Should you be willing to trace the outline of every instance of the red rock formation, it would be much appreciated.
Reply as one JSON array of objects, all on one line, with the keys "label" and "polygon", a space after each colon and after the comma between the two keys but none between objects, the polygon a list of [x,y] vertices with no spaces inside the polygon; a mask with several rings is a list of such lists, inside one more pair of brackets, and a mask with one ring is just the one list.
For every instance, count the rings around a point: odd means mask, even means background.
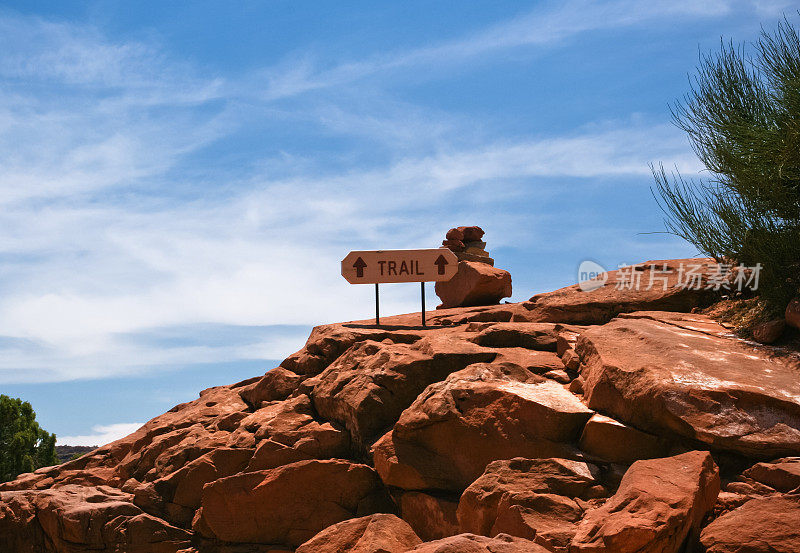
[{"label": "red rock formation", "polygon": [[490,536],[505,533],[530,539],[553,551],[566,551],[576,530],[574,525],[583,517],[585,503],[576,498],[594,498],[608,495],[600,480],[600,470],[595,466],[582,462],[563,459],[517,459],[496,461],[489,464],[484,473],[463,492],[459,505],[458,515],[461,531]]},{"label": "red rock formation", "polygon": [[459,261],[457,274],[449,280],[436,282],[435,287],[435,292],[442,302],[439,308],[444,308],[487,305],[496,304],[503,298],[511,296],[512,292],[511,276],[509,272],[484,263],[472,261]]},{"label": "red rock formation", "polygon": [[297,548],[296,553],[404,553],[422,542],[409,525],[397,516],[390,514],[376,514],[368,516],[346,520],[328,527]]},{"label": "red rock formation", "polygon": [[691,533],[698,533],[701,521],[716,501],[720,486],[718,470],[710,454],[698,451],[661,459],[636,461],[626,473],[616,493],[603,506],[588,513],[579,526],[570,548],[571,553],[591,552],[596,553],[677,553]]},{"label": "red rock formation", "polygon": [[579,339],[578,351],[584,365],[584,389],[589,407],[601,411],[635,427],[657,434],[682,436],[714,447],[748,455],[766,457],[797,452],[800,447],[800,380],[797,376],[800,365],[796,359],[771,358],[769,352],[761,352],[739,340],[726,336],[725,328],[705,322],[701,330],[693,330],[697,317],[645,315],[619,318],[605,325],[586,330]]},{"label": "red rock formation", "polygon": [[[606,286],[587,293],[573,286],[517,304],[441,309],[429,315],[429,328],[418,328],[418,314],[384,317],[381,329],[366,321],[315,327],[305,346],[264,376],[203,391],[198,399],[177,406],[131,435],[75,460],[0,484],[0,551],[27,553],[142,552],[245,553],[288,551],[310,539],[303,550],[511,552],[518,551],[594,551],[673,551],[686,536],[693,540],[717,486],[715,470],[706,452],[659,458],[684,448],[709,449],[727,471],[724,490],[708,516],[702,542],[712,551],[796,551],[794,530],[784,522],[797,513],[798,459],[781,455],[800,455],[800,360],[794,351],[745,343],[706,316],[684,312],[709,300],[709,291],[675,288],[648,290],[617,289],[619,274],[613,273]],[[485,245],[473,231],[460,229],[467,248],[479,257]],[[668,283],[678,282],[677,270],[667,270]],[[651,270],[644,267],[640,276],[646,283]],[[704,275],[715,274],[707,262]],[[467,530],[488,535],[457,534]]]},{"label": "red rock formation", "polygon": [[385,506],[380,481],[371,467],[340,460],[310,461],[297,462],[268,470],[244,473],[216,480],[204,487],[202,495],[202,509],[192,526],[206,537],[219,539],[225,542],[283,544],[296,547],[330,525],[367,513],[374,512]]}]

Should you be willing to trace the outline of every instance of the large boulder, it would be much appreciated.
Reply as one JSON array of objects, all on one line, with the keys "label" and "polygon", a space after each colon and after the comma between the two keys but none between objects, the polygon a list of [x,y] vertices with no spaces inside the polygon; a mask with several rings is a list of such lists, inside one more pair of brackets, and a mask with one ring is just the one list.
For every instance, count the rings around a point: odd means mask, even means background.
[{"label": "large boulder", "polygon": [[439,308],[477,306],[497,304],[502,298],[510,297],[512,293],[512,285],[511,276],[509,272],[484,263],[472,261],[459,261],[457,273],[450,280],[435,282],[435,292],[442,302]]},{"label": "large boulder", "polygon": [[589,406],[633,427],[659,435],[672,435],[699,441],[714,449],[733,451],[746,455],[765,458],[800,453],[800,380],[797,376],[800,365],[796,356],[777,357],[769,350],[755,348],[729,335],[725,329],[712,321],[696,315],[681,317],[674,314],[647,313],[640,316],[620,317],[602,326],[589,328],[580,335],[577,347],[583,366],[584,394]]},{"label": "large boulder", "polygon": [[433,489],[462,491],[481,474],[491,461],[516,457],[540,458],[545,457],[573,457],[578,454],[571,444],[576,441],[592,412],[561,385],[533,374],[515,365],[491,364],[476,364],[449,376],[446,380],[429,386],[401,416],[391,433],[380,440],[373,449],[375,466],[386,484],[407,489]]},{"label": "large boulder", "polygon": [[695,539],[703,518],[715,504],[720,487],[719,473],[710,453],[695,451],[673,457],[636,461],[625,474],[616,493],[601,507],[589,512],[581,522],[570,548],[570,553],[677,553],[686,541]]},{"label": "large boulder", "polygon": [[391,425],[395,423],[401,414],[429,384],[445,379],[449,374],[474,363],[494,360],[497,354],[460,338],[456,335],[449,335],[445,340],[431,335],[412,345],[367,341],[356,344],[341,356],[316,378],[312,393],[315,408],[322,417],[340,423],[347,428],[356,446],[369,445]]},{"label": "large boulder", "polygon": [[701,532],[700,540],[707,553],[795,553],[800,551],[800,527],[797,523],[800,518],[800,496],[778,496],[760,499],[752,499],[740,507],[716,519]]},{"label": "large boulder", "polygon": [[492,538],[470,534],[460,534],[454,536],[422,544],[408,551],[415,553],[548,553],[548,550],[529,540],[502,534],[496,536]]},{"label": "large boulder", "polygon": [[575,531],[574,524],[583,517],[584,509],[574,498],[588,498],[607,495],[600,481],[600,470],[589,463],[564,459],[516,459],[491,462],[483,474],[462,493],[457,513],[461,531],[490,536],[505,533],[531,539],[552,550],[565,551]]},{"label": "large boulder", "polygon": [[406,522],[392,514],[374,514],[368,516],[346,520],[328,527],[297,548],[296,553],[403,553],[423,542]]},{"label": "large boulder", "polygon": [[353,517],[370,514],[383,507],[384,493],[378,476],[371,467],[342,460],[312,460],[298,462],[272,469],[236,475],[214,481],[203,487],[202,508],[195,519],[194,528],[209,537],[229,542],[280,544],[296,547],[331,525]]},{"label": "large boulder", "polygon": [[0,492],[0,551],[19,553],[38,553],[46,551],[61,553],[73,553],[95,551],[123,551],[127,553],[172,553],[189,545],[190,533],[144,512],[132,503],[133,496],[107,486],[93,487],[66,484],[55,489],[10,491]]},{"label": "large boulder", "polygon": [[697,307],[705,306],[718,296],[718,292],[708,288],[709,280],[718,277],[719,266],[713,259],[698,258],[694,259],[654,260],[606,272],[607,280],[598,282],[598,286],[592,289],[585,285],[573,285],[550,292],[535,295],[522,305],[528,314],[521,315],[519,320],[542,321],[581,324],[603,324],[620,313],[650,310],[688,312]]}]

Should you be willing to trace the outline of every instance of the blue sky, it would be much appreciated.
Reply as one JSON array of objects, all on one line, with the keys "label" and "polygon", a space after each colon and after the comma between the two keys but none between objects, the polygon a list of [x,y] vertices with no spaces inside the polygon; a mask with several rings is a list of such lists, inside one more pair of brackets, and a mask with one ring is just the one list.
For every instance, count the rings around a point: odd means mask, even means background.
[{"label": "blue sky", "polygon": [[[684,136],[670,124],[668,105],[683,94],[700,53],[716,48],[721,37],[747,42],[793,7],[780,1],[436,2],[52,2],[27,0],[0,4],[0,392],[30,400],[44,428],[57,433],[61,443],[103,443],[209,387],[263,373],[301,345],[314,324],[367,317],[372,311],[372,288],[348,285],[339,275],[339,261],[351,249],[436,247],[449,227],[476,223],[486,230],[487,247],[499,266],[512,272],[515,300],[574,282],[579,261],[590,258],[610,267],[643,260],[695,255],[693,248],[664,233],[659,210],[651,195],[649,162],[662,162],[691,176],[700,168]],[[418,287],[391,285],[382,294],[384,314],[416,310]]]}]

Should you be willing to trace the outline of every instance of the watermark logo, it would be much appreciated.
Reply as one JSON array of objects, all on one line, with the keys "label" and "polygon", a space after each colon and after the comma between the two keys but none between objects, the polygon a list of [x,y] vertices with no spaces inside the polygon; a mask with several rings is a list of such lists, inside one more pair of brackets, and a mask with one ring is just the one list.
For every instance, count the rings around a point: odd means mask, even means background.
[{"label": "watermark logo", "polygon": [[580,263],[578,270],[578,286],[582,291],[587,292],[603,287],[606,283],[608,279],[608,274],[605,268],[593,261],[585,260]]},{"label": "watermark logo", "polygon": [[754,291],[758,289],[762,265],[757,262],[754,266],[708,263],[680,263],[677,267],[654,263],[633,265],[620,264],[611,277],[602,265],[590,260],[583,260],[578,267],[578,287],[586,293],[600,288],[608,284],[619,290],[648,290],[659,289],[663,291],[673,288],[693,290],[740,291],[747,289]]}]

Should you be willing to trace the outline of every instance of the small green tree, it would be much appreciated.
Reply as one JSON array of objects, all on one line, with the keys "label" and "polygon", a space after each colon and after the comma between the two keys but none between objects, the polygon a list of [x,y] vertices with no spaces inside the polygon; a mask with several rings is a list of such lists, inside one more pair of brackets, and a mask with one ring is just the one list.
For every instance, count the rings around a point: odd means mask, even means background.
[{"label": "small green tree", "polygon": [[775,311],[781,310],[797,291],[800,274],[800,39],[794,27],[785,18],[773,33],[763,31],[759,40],[750,46],[721,45],[720,52],[703,57],[688,94],[672,108],[673,121],[687,133],[694,150],[708,172],[708,177],[695,181],[684,180],[679,174],[668,175],[662,166],[654,170],[659,202],[666,214],[668,230],[694,244],[701,252],[714,258],[748,266],[762,265],[759,293]]},{"label": "small green tree", "polygon": [[58,464],[55,446],[56,436],[41,429],[35,419],[35,413],[30,404],[19,399],[0,394],[0,482],[12,480],[18,475],[25,472],[30,472],[41,467]]}]

